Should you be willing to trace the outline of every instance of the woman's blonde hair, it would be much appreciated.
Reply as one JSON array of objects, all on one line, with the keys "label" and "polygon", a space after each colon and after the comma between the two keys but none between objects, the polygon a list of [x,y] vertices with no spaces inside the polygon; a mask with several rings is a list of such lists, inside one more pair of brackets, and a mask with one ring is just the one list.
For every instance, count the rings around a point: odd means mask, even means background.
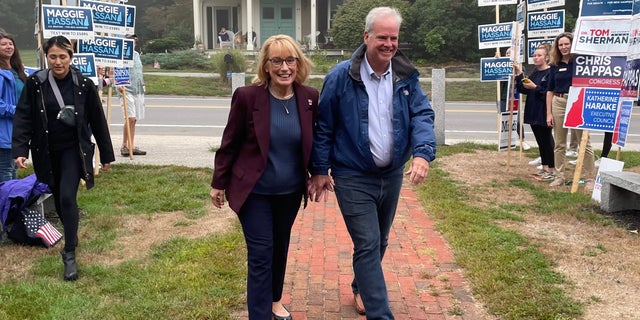
[{"label": "woman's blonde hair", "polygon": [[312,63],[304,54],[295,40],[287,35],[275,35],[268,38],[264,43],[260,52],[260,57],[257,69],[257,75],[252,81],[253,84],[264,85],[268,85],[270,80],[270,74],[264,69],[270,58],[269,54],[283,52],[293,57],[297,58],[296,77],[294,81],[300,84],[304,83],[307,79],[311,71]]},{"label": "woman's blonde hair", "polygon": [[557,67],[558,63],[562,60],[562,55],[558,48],[558,41],[562,38],[568,38],[572,43],[573,39],[573,34],[570,32],[563,32],[556,36],[553,42],[550,53],[549,54],[550,58],[549,63],[552,65],[556,65]]}]

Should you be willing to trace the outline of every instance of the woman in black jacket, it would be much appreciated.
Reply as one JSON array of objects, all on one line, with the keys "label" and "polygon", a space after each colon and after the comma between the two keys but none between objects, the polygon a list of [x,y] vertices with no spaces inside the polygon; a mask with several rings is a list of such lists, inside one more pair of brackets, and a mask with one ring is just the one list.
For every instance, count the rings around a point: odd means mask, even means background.
[{"label": "woman in black jacket", "polygon": [[35,173],[39,181],[48,184],[54,196],[56,210],[64,227],[65,246],[61,253],[64,265],[64,280],[69,281],[78,279],[78,272],[75,256],[75,249],[78,243],[77,235],[79,220],[77,195],[80,179],[85,180],[87,189],[93,188],[93,155],[95,146],[91,141],[92,133],[98,145],[103,170],[107,170],[115,159],[111,140],[103,110],[96,88],[92,81],[70,66],[73,50],[72,43],[61,35],[49,39],[46,43],[44,49],[49,68],[38,72],[29,78],[23,91],[15,112],[12,143],[12,154],[19,168],[27,168],[25,163],[30,150]]}]

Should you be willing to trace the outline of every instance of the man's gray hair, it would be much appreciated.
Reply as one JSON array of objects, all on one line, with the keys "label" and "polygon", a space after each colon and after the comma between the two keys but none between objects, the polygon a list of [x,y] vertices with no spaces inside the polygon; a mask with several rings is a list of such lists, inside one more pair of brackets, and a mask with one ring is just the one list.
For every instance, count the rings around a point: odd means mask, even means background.
[{"label": "man's gray hair", "polygon": [[365,22],[365,31],[370,33],[373,29],[373,24],[381,17],[389,16],[393,16],[396,20],[399,27],[403,20],[401,15],[399,11],[395,8],[389,7],[377,7],[370,10],[366,17]]}]

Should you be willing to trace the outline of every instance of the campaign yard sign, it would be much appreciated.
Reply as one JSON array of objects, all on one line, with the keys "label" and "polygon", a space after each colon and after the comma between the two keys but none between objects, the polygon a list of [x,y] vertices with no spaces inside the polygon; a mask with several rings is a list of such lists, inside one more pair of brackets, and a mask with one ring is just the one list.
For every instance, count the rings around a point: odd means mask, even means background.
[{"label": "campaign yard sign", "polygon": [[75,67],[85,76],[89,78],[93,81],[95,85],[98,85],[98,77],[96,71],[97,69],[95,63],[95,59],[94,54],[83,54],[77,53],[73,55],[71,61],[71,65]]},{"label": "campaign yard sign", "polygon": [[494,81],[504,81],[508,80],[513,72],[513,64],[511,58],[505,57],[507,58],[481,58],[481,82]]},{"label": "campaign yard sign", "polygon": [[518,0],[478,0],[478,6],[493,6],[502,5],[517,4],[518,2]]},{"label": "campaign yard sign", "polygon": [[532,38],[539,37],[554,37],[560,33],[564,32],[565,18],[565,10],[553,10],[555,11],[533,12],[527,12],[527,35]]},{"label": "campaign yard sign", "polygon": [[614,131],[619,99],[620,89],[577,87],[571,87],[569,93],[564,121],[564,127],[605,132],[610,132]]},{"label": "campaign yard sign", "polygon": [[555,7],[564,6],[565,4],[565,0],[528,0],[527,3],[527,7],[528,11],[533,11],[545,9]]},{"label": "campaign yard sign", "polygon": [[125,67],[133,67],[134,63],[133,60],[134,52],[134,48],[135,44],[134,40],[125,38],[124,40],[123,38],[123,64],[121,64]]},{"label": "campaign yard sign", "polygon": [[125,34],[135,34],[136,11],[136,7],[131,5],[125,5],[126,10],[125,29]]},{"label": "campaign yard sign", "polygon": [[571,51],[574,54],[600,55],[619,56],[626,56],[628,48],[629,34],[631,27],[631,20],[629,16],[590,16],[577,18],[576,29]]},{"label": "campaign yard sign", "polygon": [[[509,148],[514,147],[518,145],[518,112],[514,111],[511,115],[511,123],[509,123],[509,112],[504,112],[500,113],[500,122],[499,145],[499,151],[505,151]],[[509,144],[509,132],[511,132],[511,140]]]},{"label": "campaign yard sign", "polygon": [[612,142],[615,145],[624,148],[626,144],[627,134],[628,136],[629,125],[633,108],[633,100],[624,98],[620,100],[620,105],[619,107],[620,111],[617,116],[615,128],[613,133]]},{"label": "campaign yard sign", "polygon": [[126,9],[124,5],[96,1],[80,0],[80,7],[87,8],[91,8],[95,25],[95,31],[99,32],[121,34],[126,34],[125,22],[125,18]]},{"label": "campaign yard sign", "polygon": [[511,46],[515,28],[515,22],[507,22],[509,23],[504,23],[481,25],[478,26],[479,49],[487,49],[494,48],[507,47]]},{"label": "campaign yard sign", "polygon": [[[637,15],[632,16],[630,24],[631,24],[628,42],[629,42],[628,50],[627,51],[627,55],[629,59],[636,59],[640,58],[640,14],[635,14]],[[640,3],[638,3],[638,7],[640,8]]]},{"label": "campaign yard sign", "polygon": [[638,100],[638,91],[640,79],[640,59],[635,60],[627,60],[625,64],[625,69],[623,73],[622,83],[620,97],[623,98],[627,98],[633,100]]},{"label": "campaign yard sign", "polygon": [[93,53],[95,56],[95,61],[97,65],[111,67],[123,67],[123,55],[124,39],[122,38],[107,37],[101,36],[96,36],[90,40],[82,40],[78,42],[78,53]]},{"label": "campaign yard sign", "polygon": [[542,44],[547,43],[551,46],[553,42],[553,38],[548,38],[550,39],[528,39],[527,42],[527,56],[528,62],[529,64],[533,64],[533,55],[538,46]]},{"label": "campaign yard sign", "polygon": [[620,89],[623,81],[623,73],[626,66],[626,57],[620,56],[617,57],[609,56],[574,55],[574,73],[571,86],[584,87],[613,88]]},{"label": "campaign yard sign", "polygon": [[115,84],[113,85],[120,86],[129,86],[130,84],[130,68],[120,68],[116,67],[115,69],[114,67],[114,76]]},{"label": "campaign yard sign", "polygon": [[43,38],[49,38],[59,36],[64,36],[70,39],[91,39],[94,35],[94,24],[91,10],[85,8],[48,5],[42,5],[42,14]]},{"label": "campaign yard sign", "polygon": [[606,15],[610,16],[617,15],[632,15],[632,10],[633,0],[581,0],[580,7],[580,17],[593,16],[601,16]]}]

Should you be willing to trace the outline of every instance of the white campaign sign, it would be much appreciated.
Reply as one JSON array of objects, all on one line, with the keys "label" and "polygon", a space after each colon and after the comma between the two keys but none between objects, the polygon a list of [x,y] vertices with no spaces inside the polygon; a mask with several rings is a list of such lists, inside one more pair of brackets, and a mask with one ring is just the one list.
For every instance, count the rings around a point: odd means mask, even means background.
[{"label": "white campaign sign", "polygon": [[600,172],[606,171],[621,172],[624,166],[624,162],[611,159],[607,158],[601,158],[601,163],[595,181],[594,187],[591,198],[597,202],[601,202],[601,197],[602,183],[600,175]]}]

